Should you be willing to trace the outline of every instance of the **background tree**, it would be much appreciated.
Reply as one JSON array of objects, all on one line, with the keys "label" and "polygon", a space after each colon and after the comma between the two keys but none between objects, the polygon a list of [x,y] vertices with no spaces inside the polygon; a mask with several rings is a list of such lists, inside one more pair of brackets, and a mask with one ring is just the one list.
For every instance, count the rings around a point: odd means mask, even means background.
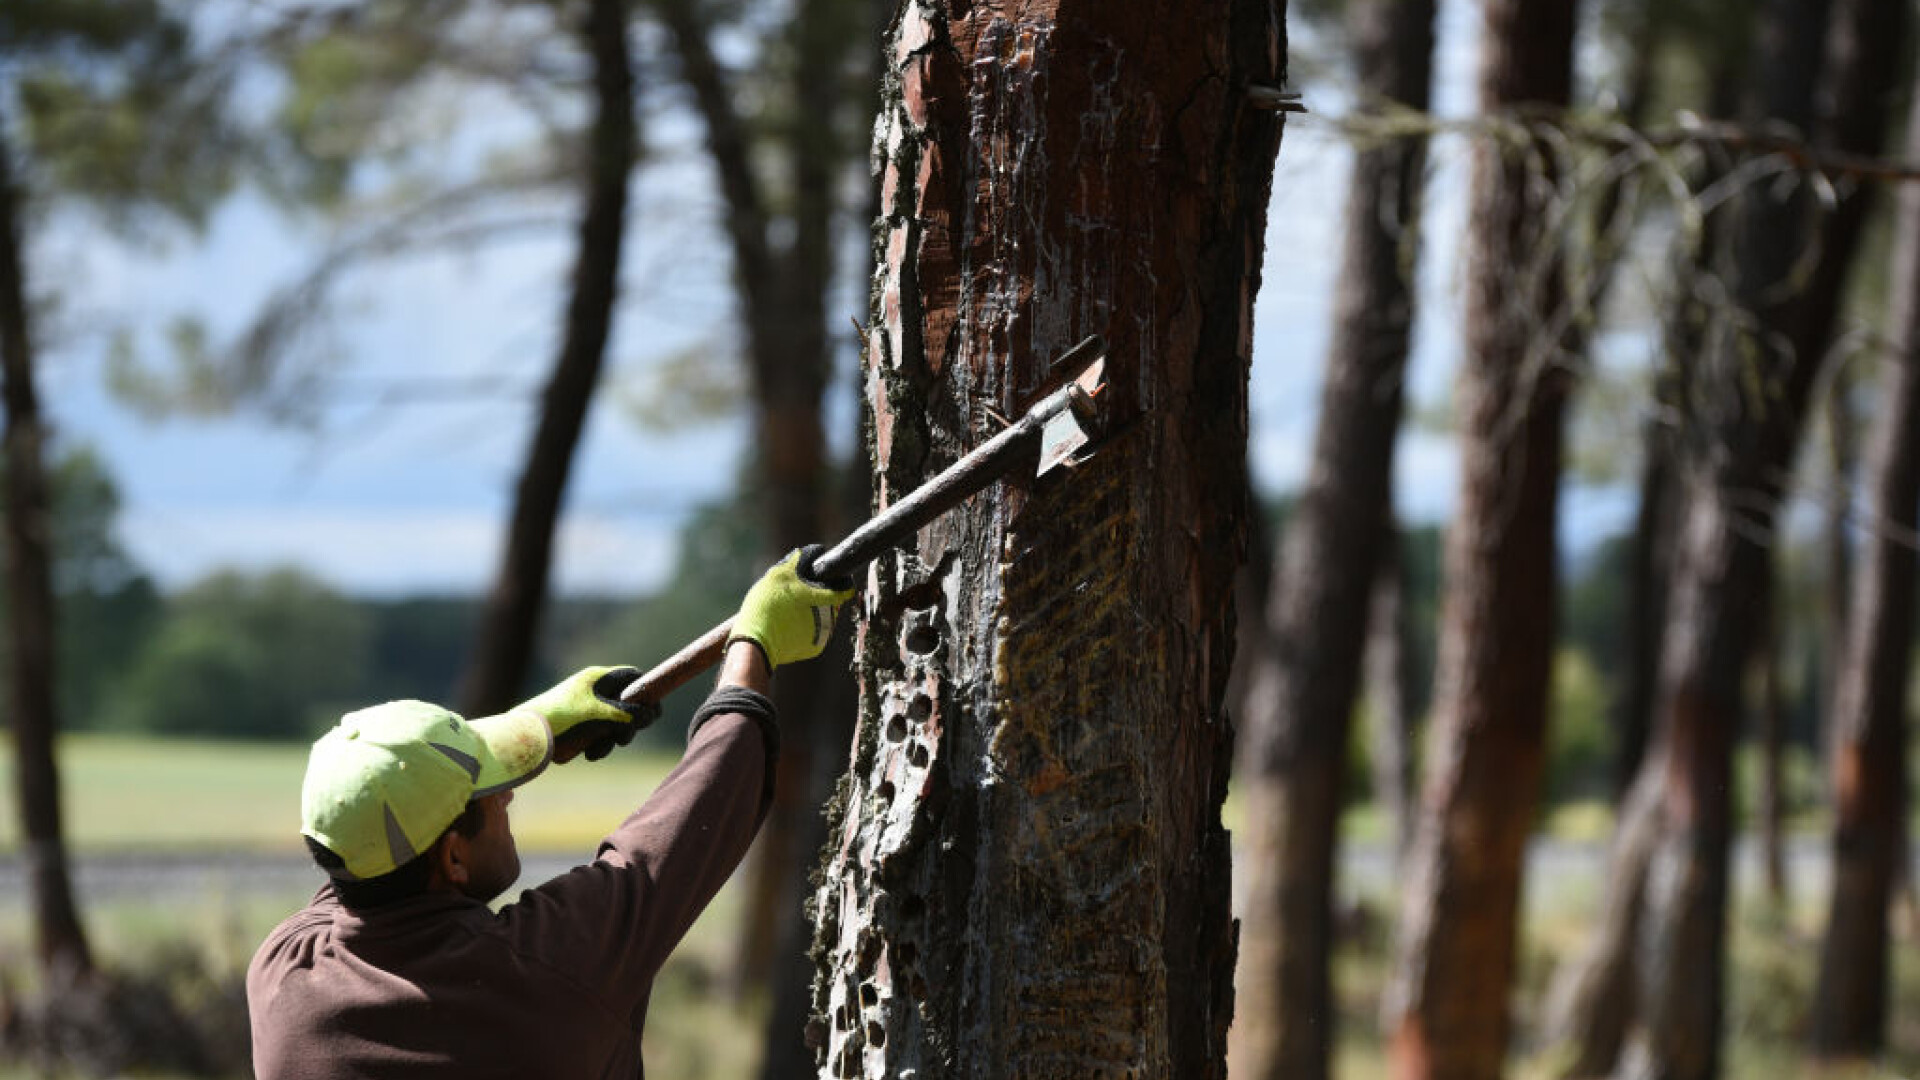
[{"label": "background tree", "polygon": [[[1815,1054],[1825,1059],[1871,1058],[1885,1046],[1889,1007],[1889,911],[1899,864],[1907,859],[1900,820],[1906,812],[1907,721],[1916,595],[1914,531],[1920,521],[1920,317],[1920,190],[1909,184],[1899,191],[1890,308],[1891,344],[1884,354],[1882,376],[1885,386],[1874,423],[1868,469],[1873,525],[1860,559],[1849,626],[1829,722],[1833,732],[1834,878],[1813,1011],[1812,1037]],[[1920,155],[1920,108],[1909,104],[1907,156]]]},{"label": "background tree", "polygon": [[552,561],[552,545],[575,452],[603,363],[616,303],[626,225],[629,178],[637,152],[632,64],[628,44],[627,5],[621,0],[589,0],[581,31],[586,52],[592,57],[595,115],[587,135],[584,168],[585,191],[564,331],[516,489],[502,561],[483,612],[472,658],[458,698],[466,715],[487,715],[509,708],[527,686],[539,620],[546,601]]},{"label": "background tree", "polygon": [[[764,563],[806,543],[825,542],[842,529],[823,413],[835,353],[829,310],[846,248],[841,239],[864,141],[855,131],[870,118],[874,100],[870,58],[877,49],[876,5],[867,0],[802,0],[785,9],[769,4],[740,10],[748,29],[764,24],[753,44],[753,80],[723,63],[715,38],[744,28],[729,24],[724,8],[687,0],[651,0],[694,110],[705,129],[705,148],[720,190],[752,420],[746,490],[763,521]],[[776,802],[749,863],[745,927],[734,978],[739,988],[773,985],[763,1077],[802,1076],[812,1065],[801,1035],[810,970],[796,961],[805,951],[806,874],[824,839],[818,814],[831,784],[815,755],[837,767],[851,727],[850,676],[841,655],[783,673],[774,690],[784,732]]]},{"label": "background tree", "polygon": [[[1565,283],[1545,193],[1554,191],[1554,168],[1534,140],[1550,133],[1516,123],[1516,129],[1474,146],[1461,399],[1461,488],[1448,542],[1439,670],[1422,799],[1425,811],[1413,843],[1393,979],[1386,1004],[1392,1072],[1402,1079],[1498,1076],[1511,1031],[1507,1003],[1516,963],[1522,859],[1540,782],[1556,615],[1555,544],[1564,406],[1573,375],[1562,361]],[[1570,98],[1574,14],[1571,0],[1501,0],[1487,4],[1480,73],[1480,107],[1494,117],[1565,108]]]},{"label": "background tree", "polygon": [[1232,990],[1227,837],[1218,824],[1231,742],[1222,713],[1231,651],[1231,591],[1245,533],[1245,364],[1262,226],[1280,124],[1250,93],[1279,87],[1285,37],[1272,4],[1221,2],[1150,11],[1072,2],[986,7],[915,3],[902,9],[889,41],[886,103],[875,134],[884,196],[868,362],[879,500],[890,501],[979,441],[1041,386],[1046,360],[1090,331],[1108,335],[1112,440],[1079,469],[981,495],[870,571],[861,621],[862,717],[816,901],[816,1019],[824,1075],[945,1077],[1032,1070],[1190,1078],[1221,1077]]},{"label": "background tree", "polygon": [[[1624,1069],[1683,1078],[1718,1074],[1734,737],[1741,727],[1742,673],[1752,649],[1760,598],[1770,587],[1768,544],[1823,350],[1807,326],[1823,317],[1824,294],[1791,289],[1815,227],[1804,186],[1756,185],[1743,187],[1726,257],[1727,288],[1735,306],[1714,326],[1688,391],[1697,417],[1681,466],[1686,497],[1669,603],[1654,751],[1649,755],[1623,818],[1622,833],[1650,836],[1652,875],[1642,865],[1613,868],[1607,906],[1642,904],[1636,954],[1637,969]],[[1806,132],[1814,129],[1816,80],[1828,79],[1830,101],[1847,103],[1819,139],[1836,148],[1859,147],[1852,140],[1875,126],[1857,112],[1882,109],[1891,74],[1884,50],[1902,37],[1886,6],[1848,1],[1835,6],[1835,53],[1827,52],[1829,18],[1825,4],[1780,2],[1763,9],[1755,78],[1764,116]],[[1638,902],[1615,894],[1645,889]]]},{"label": "background tree", "polygon": [[[1268,637],[1261,652],[1245,659],[1251,670],[1239,775],[1247,780],[1242,946],[1232,1047],[1235,1070],[1254,1077],[1326,1077],[1335,1016],[1331,982],[1334,871],[1350,732],[1377,582],[1398,579],[1397,545],[1390,543],[1393,465],[1414,309],[1426,140],[1415,134],[1362,147],[1355,159],[1347,209],[1347,233],[1312,469],[1286,530],[1265,602]],[[1348,11],[1362,109],[1425,112],[1429,98],[1434,10],[1427,0],[1355,2]]]},{"label": "background tree", "polygon": [[364,703],[354,696],[368,669],[372,627],[368,611],[313,578],[293,569],[258,574],[218,573],[170,597],[166,617],[141,652],[107,710],[105,726],[166,734],[255,739],[312,739],[333,725],[341,714]]},{"label": "background tree", "polygon": [[20,804],[35,911],[36,952],[58,986],[91,973],[92,957],[75,908],[65,857],[53,741],[57,728],[57,622],[54,597],[53,511],[47,475],[48,435],[36,384],[35,291],[31,284],[32,229],[47,205],[61,199],[97,207],[108,224],[128,224],[136,210],[166,213],[193,225],[226,187],[234,164],[222,117],[228,85],[222,75],[197,65],[186,27],[152,2],[106,4],[91,0],[9,6],[0,16],[0,366],[4,366],[8,672]]}]

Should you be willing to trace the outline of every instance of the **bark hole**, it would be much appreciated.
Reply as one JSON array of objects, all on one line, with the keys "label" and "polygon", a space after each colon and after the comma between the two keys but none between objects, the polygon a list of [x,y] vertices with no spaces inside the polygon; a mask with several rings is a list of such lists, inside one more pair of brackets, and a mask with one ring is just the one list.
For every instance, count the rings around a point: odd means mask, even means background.
[{"label": "bark hole", "polygon": [[905,739],[907,731],[906,720],[901,714],[894,714],[888,721],[885,733],[886,738],[889,742],[898,743]]},{"label": "bark hole", "polygon": [[924,743],[916,741],[908,744],[906,752],[909,764],[916,768],[923,769],[929,765],[930,756]]},{"label": "bark hole", "polygon": [[924,724],[930,719],[933,709],[933,701],[930,695],[923,691],[915,694],[909,703],[906,719],[917,725]]},{"label": "bark hole", "polygon": [[903,645],[908,652],[918,656],[926,656],[934,652],[939,646],[939,633],[928,625],[920,624],[909,626]]}]

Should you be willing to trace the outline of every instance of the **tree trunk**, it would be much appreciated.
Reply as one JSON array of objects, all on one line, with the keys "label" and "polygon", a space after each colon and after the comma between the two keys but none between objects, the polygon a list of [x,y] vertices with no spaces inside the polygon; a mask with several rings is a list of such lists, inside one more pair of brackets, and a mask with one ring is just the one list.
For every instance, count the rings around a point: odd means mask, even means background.
[{"label": "tree trunk", "polygon": [[[1326,1077],[1335,1015],[1331,983],[1332,897],[1338,825],[1349,735],[1391,506],[1392,478],[1414,301],[1425,138],[1414,136],[1363,149],[1356,156],[1347,209],[1348,229],[1312,468],[1285,534],[1266,601],[1269,647],[1253,660],[1239,776],[1244,786],[1247,828],[1241,962],[1232,1048],[1235,1071],[1248,1077]],[[1350,9],[1361,85],[1386,100],[1424,112],[1429,96],[1434,11],[1430,0],[1368,0]]]},{"label": "tree trunk", "polygon": [[[1866,192],[1844,201],[1823,229],[1824,251],[1805,292],[1794,295],[1788,287],[1810,231],[1805,195],[1766,186],[1744,192],[1733,238],[1731,295],[1763,332],[1731,327],[1704,356],[1708,443],[1689,471],[1697,490],[1688,503],[1669,615],[1658,730],[1664,742],[1660,820],[1639,942],[1639,1014],[1627,1046],[1626,1074],[1700,1080],[1719,1074],[1733,749],[1740,722],[1740,671],[1754,644],[1757,600],[1766,594],[1775,517],[1826,347],[1811,331],[1829,327],[1844,271],[1823,264],[1850,251]],[[1812,89],[1824,66],[1827,101],[1845,104],[1820,139],[1838,150],[1871,153],[1877,146],[1859,111],[1884,113],[1905,0],[1837,0],[1833,53],[1827,53],[1825,3],[1779,0],[1762,21],[1762,62],[1756,67],[1769,117],[1804,128],[1814,118]]]},{"label": "tree trunk", "polygon": [[1784,848],[1784,735],[1786,709],[1778,644],[1780,633],[1777,587],[1770,580],[1767,591],[1759,599],[1758,635],[1750,662],[1753,670],[1753,707],[1756,718],[1761,761],[1755,803],[1757,835],[1763,889],[1775,913],[1785,913],[1788,894]]},{"label": "tree trunk", "polygon": [[627,40],[626,6],[623,0],[592,0],[583,32],[593,63],[597,110],[586,148],[586,196],[562,346],[542,398],[541,412],[517,487],[502,561],[482,614],[472,658],[458,696],[466,715],[483,715],[508,709],[527,689],[537,631],[548,594],[553,542],[575,450],[600,373],[617,297],[630,171],[636,154],[634,86]]},{"label": "tree trunk", "polygon": [[[832,227],[839,204],[836,196],[853,158],[843,128],[852,103],[843,71],[854,44],[870,38],[863,32],[871,5],[843,0],[808,0],[798,5],[787,27],[793,50],[792,108],[773,141],[787,169],[786,214],[775,215],[756,166],[749,128],[731,79],[715,52],[713,12],[691,0],[654,0],[707,133],[706,145],[723,193],[753,406],[754,430],[753,490],[765,511],[771,558],[829,535],[827,444],[821,410],[830,369],[826,301],[833,279]],[[784,732],[774,807],[747,863],[744,927],[732,972],[736,993],[771,983],[775,1003],[762,1074],[771,1079],[810,1069],[796,1022],[807,996],[809,968],[786,960],[805,951],[806,932],[798,915],[808,890],[804,879],[819,850],[817,819],[822,797],[815,754],[825,752],[834,770],[851,724],[836,709],[852,679],[844,663],[828,658],[781,673],[774,693]]]},{"label": "tree trunk", "polygon": [[[1540,784],[1556,611],[1555,534],[1565,400],[1571,383],[1553,330],[1564,296],[1554,238],[1540,232],[1549,210],[1540,200],[1554,179],[1531,171],[1522,147],[1482,140],[1475,148],[1462,383],[1462,486],[1449,546],[1434,722],[1395,967],[1387,1001],[1390,1070],[1398,1078],[1486,1078],[1502,1073],[1510,1026],[1507,1003],[1515,969],[1522,861]],[[1486,9],[1480,93],[1483,111],[1495,114],[1520,107],[1563,109],[1569,102],[1574,11],[1568,0],[1491,0]]]},{"label": "tree trunk", "polygon": [[[1887,391],[1880,399],[1871,443],[1868,473],[1876,530],[1862,551],[1840,675],[1833,705],[1834,879],[1812,1023],[1813,1050],[1821,1059],[1872,1058],[1885,1046],[1889,1008],[1889,910],[1898,863],[1907,857],[1900,823],[1905,812],[1906,708],[1914,634],[1916,574],[1912,534],[1920,520],[1920,191],[1909,185],[1900,188],[1890,316],[1893,346],[1884,369]],[[1908,153],[1920,152],[1920,108],[1909,117]]]},{"label": "tree trunk", "polygon": [[[1610,848],[1598,926],[1579,956],[1556,972],[1548,997],[1548,1039],[1570,1050],[1566,1077],[1599,1077],[1613,1072],[1634,1014],[1635,942],[1643,909],[1643,892],[1657,827],[1659,769],[1647,761],[1666,632],[1666,602],[1677,547],[1681,501],[1680,460],[1700,411],[1694,403],[1695,361],[1718,314],[1719,290],[1705,286],[1731,215],[1725,210],[1708,215],[1700,234],[1674,253],[1681,269],[1670,310],[1662,322],[1661,363],[1653,394],[1653,414],[1644,425],[1643,460],[1628,586],[1626,670],[1617,726],[1620,742],[1615,766],[1618,818]],[[1715,49],[1704,111],[1710,116],[1729,117],[1737,111],[1745,56],[1740,46],[1724,43]],[[1725,177],[1726,163],[1710,159],[1691,182],[1693,191],[1704,191]],[[1729,38],[1741,42],[1747,27],[1729,28]]]},{"label": "tree trunk", "polygon": [[879,499],[887,503],[990,434],[1040,387],[1046,360],[1091,331],[1107,337],[1109,438],[1086,463],[979,495],[871,569],[860,621],[863,711],[816,906],[821,1076],[1223,1078],[1233,956],[1228,837],[1219,823],[1232,746],[1223,708],[1234,634],[1231,595],[1247,527],[1244,472],[1251,317],[1279,123],[1247,90],[1281,85],[1285,35],[1274,4],[1226,0],[1163,8],[1121,8],[1078,0],[995,5],[915,2],[896,22],[877,142],[884,196],[869,364]]},{"label": "tree trunk", "polygon": [[1675,509],[1673,503],[1672,436],[1664,430],[1665,419],[1652,419],[1644,425],[1638,509],[1630,547],[1624,629],[1625,659],[1621,693],[1614,710],[1617,743],[1614,767],[1616,803],[1623,806],[1645,755],[1654,703],[1658,660],[1664,629],[1662,606],[1669,573]]},{"label": "tree trunk", "polygon": [[40,411],[32,353],[19,189],[15,186],[11,144],[0,130],[0,371],[4,376],[5,443],[4,448],[7,633],[10,647],[6,680],[9,688],[23,845],[34,917],[35,950],[42,968],[58,986],[87,976],[94,968],[75,902],[64,844],[56,753],[55,660],[56,622],[50,546],[51,508],[44,467],[46,429]]},{"label": "tree trunk", "polygon": [[1408,642],[1411,633],[1406,605],[1406,580],[1398,526],[1389,520],[1370,601],[1368,641],[1362,672],[1371,705],[1370,759],[1374,793],[1389,821],[1396,868],[1411,845],[1414,820],[1413,798],[1415,775],[1414,744],[1415,719],[1412,664]]}]

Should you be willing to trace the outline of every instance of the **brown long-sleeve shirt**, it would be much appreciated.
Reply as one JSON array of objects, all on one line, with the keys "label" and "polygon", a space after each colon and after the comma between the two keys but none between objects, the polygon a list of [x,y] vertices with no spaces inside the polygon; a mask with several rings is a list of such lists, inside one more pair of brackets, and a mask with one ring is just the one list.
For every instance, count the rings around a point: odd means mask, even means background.
[{"label": "brown long-sleeve shirt", "polygon": [[257,1080],[412,1077],[589,1078],[643,1076],[639,1041],[654,977],[669,954],[742,859],[770,803],[774,735],[771,706],[761,697],[722,689],[702,712],[683,760],[648,800],[602,842],[595,860],[528,891],[496,913],[478,901],[450,893],[428,894],[358,914],[343,906],[329,885],[269,935],[252,960],[247,980]]}]

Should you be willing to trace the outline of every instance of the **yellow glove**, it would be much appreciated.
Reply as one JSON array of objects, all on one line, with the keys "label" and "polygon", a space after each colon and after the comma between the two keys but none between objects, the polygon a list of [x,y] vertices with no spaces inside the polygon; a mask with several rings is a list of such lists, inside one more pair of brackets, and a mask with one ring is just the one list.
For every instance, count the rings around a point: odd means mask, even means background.
[{"label": "yellow glove", "polygon": [[853,596],[852,579],[824,583],[811,578],[812,562],[823,551],[817,544],[791,552],[785,559],[767,572],[748,592],[733,623],[729,641],[750,640],[760,646],[771,667],[814,658],[821,653],[832,633],[839,606]]},{"label": "yellow glove", "polygon": [[657,703],[639,700],[622,701],[620,694],[641,673],[634,667],[586,667],[548,690],[516,707],[514,711],[532,711],[546,718],[554,738],[554,760],[562,763],[583,752],[589,760],[601,760],[617,746],[628,745],[638,731],[648,726],[660,715]]}]

